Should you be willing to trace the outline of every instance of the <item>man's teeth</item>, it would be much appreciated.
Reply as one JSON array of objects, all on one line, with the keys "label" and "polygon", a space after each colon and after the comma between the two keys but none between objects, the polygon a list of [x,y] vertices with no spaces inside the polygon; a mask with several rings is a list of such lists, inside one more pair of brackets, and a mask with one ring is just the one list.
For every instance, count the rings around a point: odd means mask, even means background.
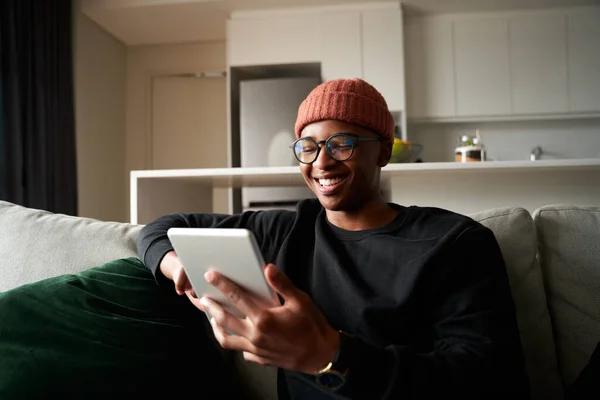
[{"label": "man's teeth", "polygon": [[330,186],[336,185],[337,184],[343,180],[343,178],[339,177],[335,177],[337,178],[327,179],[319,179],[319,181],[320,185],[325,187]]}]

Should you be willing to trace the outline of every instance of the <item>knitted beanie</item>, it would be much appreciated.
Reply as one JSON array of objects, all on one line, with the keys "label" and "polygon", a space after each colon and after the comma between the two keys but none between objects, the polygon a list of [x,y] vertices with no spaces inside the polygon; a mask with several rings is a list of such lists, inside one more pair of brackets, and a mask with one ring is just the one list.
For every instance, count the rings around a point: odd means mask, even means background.
[{"label": "knitted beanie", "polygon": [[393,143],[395,121],[387,106],[385,99],[373,86],[358,78],[352,79],[338,79],[325,82],[316,87],[300,105],[295,126],[295,134],[298,139],[304,127],[314,122],[325,120],[337,120],[355,124],[372,131]]}]

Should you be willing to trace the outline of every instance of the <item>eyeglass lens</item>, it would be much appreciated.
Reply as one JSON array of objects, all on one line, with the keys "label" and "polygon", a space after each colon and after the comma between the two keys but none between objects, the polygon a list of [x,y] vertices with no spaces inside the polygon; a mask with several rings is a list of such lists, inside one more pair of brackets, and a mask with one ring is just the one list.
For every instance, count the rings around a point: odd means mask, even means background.
[{"label": "eyeglass lens", "polygon": [[[351,157],[354,149],[356,138],[348,135],[340,134],[329,137],[325,143],[325,147],[330,156],[337,161],[344,161]],[[294,153],[298,160],[303,163],[311,163],[315,161],[320,151],[319,146],[312,138],[304,138],[297,141],[293,147]]]}]

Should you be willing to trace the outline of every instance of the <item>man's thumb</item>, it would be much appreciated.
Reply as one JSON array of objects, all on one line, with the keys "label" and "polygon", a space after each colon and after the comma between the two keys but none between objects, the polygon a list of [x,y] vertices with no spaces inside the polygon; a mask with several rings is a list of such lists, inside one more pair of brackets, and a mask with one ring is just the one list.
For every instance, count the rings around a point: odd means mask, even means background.
[{"label": "man's thumb", "polygon": [[290,298],[294,296],[296,291],[297,290],[293,284],[286,275],[281,272],[278,267],[273,264],[268,264],[264,270],[265,276],[269,285],[273,290],[284,298],[284,300]]}]

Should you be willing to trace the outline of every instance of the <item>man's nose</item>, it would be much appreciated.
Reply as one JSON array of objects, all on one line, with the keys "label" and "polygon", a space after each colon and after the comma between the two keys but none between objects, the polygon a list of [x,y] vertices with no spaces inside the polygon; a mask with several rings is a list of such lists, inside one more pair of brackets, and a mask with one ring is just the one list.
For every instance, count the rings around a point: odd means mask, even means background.
[{"label": "man's nose", "polygon": [[325,147],[325,145],[323,144],[316,159],[313,163],[313,167],[315,167],[319,169],[326,169],[331,166],[336,164],[338,162],[334,159],[333,159]]}]

